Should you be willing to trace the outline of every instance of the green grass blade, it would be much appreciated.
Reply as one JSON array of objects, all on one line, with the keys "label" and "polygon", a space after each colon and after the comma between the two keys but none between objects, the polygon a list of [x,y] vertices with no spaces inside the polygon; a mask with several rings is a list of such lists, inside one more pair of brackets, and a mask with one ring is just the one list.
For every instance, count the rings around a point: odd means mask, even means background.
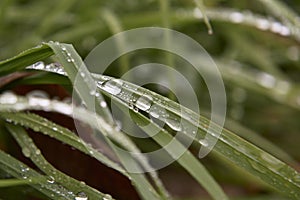
[{"label": "green grass blade", "polygon": [[[56,112],[67,115],[83,122],[89,125],[96,130],[98,130],[104,134],[104,136],[109,138],[115,141],[127,150],[128,146],[131,152],[136,152],[135,146],[132,146],[131,141],[128,141],[123,135],[111,128],[111,126],[102,118],[94,113],[87,110],[83,108],[74,106],[64,103],[53,100],[45,99],[29,99],[21,97],[18,97],[12,94],[14,97],[10,96],[9,100],[14,100],[14,103],[6,101],[8,96],[4,94],[0,99],[1,104],[0,105],[0,111],[2,111],[0,116],[4,119],[8,119],[15,122],[21,124],[19,125],[31,126],[33,129],[36,128],[36,124],[28,123],[28,119],[25,120],[18,115],[9,115],[7,111],[37,110],[51,111]],[[156,199],[160,197],[147,179],[144,174],[136,173],[138,174],[131,174],[127,177],[131,180],[143,199]],[[120,157],[120,159],[124,159],[122,164],[127,164],[131,165],[137,162],[130,157],[132,162],[126,162],[129,158]],[[154,179],[158,179],[158,177],[152,177]],[[137,164],[134,164],[138,167],[141,167]],[[146,168],[147,171],[152,170],[147,168]],[[145,158],[138,158],[139,160]],[[142,160],[143,163],[147,161]],[[152,174],[154,176],[157,174]]]},{"label": "green grass blade", "polygon": [[[95,92],[96,86],[94,81],[81,58],[75,50],[72,45],[62,44],[55,42],[48,43],[54,52],[60,63],[66,72],[69,78],[73,85],[75,90],[88,107],[89,111],[90,110],[96,109],[99,113],[109,124],[113,125],[114,123],[113,119],[110,112],[108,108],[100,106],[102,101],[104,102],[102,95]],[[96,103],[91,101],[94,101],[96,98]],[[94,96],[94,98],[90,97]]]},{"label": "green grass blade", "polygon": [[39,130],[40,133],[47,135],[67,144],[88,155],[96,159],[107,166],[121,173],[126,176],[129,176],[124,171],[118,164],[113,162],[105,156],[93,148],[89,145],[88,145],[72,132],[67,129],[56,124],[38,115],[31,113],[17,113],[1,112],[0,117],[4,119],[10,120],[15,123],[34,130]]},{"label": "green grass blade", "polygon": [[[284,163],[273,156],[246,141],[239,137],[235,134],[225,129],[223,129],[222,133],[218,139],[218,141],[214,148],[214,150],[255,176],[260,177],[265,182],[271,185],[279,191],[292,198],[297,199],[300,194],[300,179],[299,181],[300,174],[296,171]],[[123,81],[122,91],[137,96],[147,95],[152,97],[156,101],[152,102],[160,101],[159,105],[162,105],[163,109],[182,119],[186,122],[198,127],[198,134],[197,138],[203,138],[208,130],[210,121],[206,118],[198,115],[192,111],[186,108],[181,106],[174,102],[153,92],[130,83]],[[94,75],[96,79],[113,81],[115,79],[100,75]],[[115,97],[126,103],[129,108],[131,104],[127,99],[120,96]],[[211,125],[218,130],[220,127],[214,123]],[[214,132],[208,132],[212,137],[216,137]],[[186,134],[187,137],[195,138],[191,134]],[[201,146],[203,141],[199,140],[198,141]],[[197,123],[199,119],[201,123]]]},{"label": "green grass blade", "polygon": [[13,136],[22,149],[22,152],[26,152],[25,156],[29,157],[34,164],[42,171],[51,178],[50,179],[51,182],[56,182],[62,185],[69,190],[76,194],[83,192],[87,195],[89,199],[94,200],[105,197],[106,195],[96,190],[77,180],[70,177],[56,169],[45,159],[41,153],[40,149],[38,149],[23,127],[18,125],[14,125],[6,124],[6,127]]},{"label": "green grass blade", "polygon": [[[284,163],[273,156],[253,145],[244,140],[233,133],[225,129],[223,129],[222,133],[218,139],[218,141],[214,148],[215,151],[224,156],[244,169],[260,178],[267,183],[271,185],[279,191],[292,198],[297,199],[300,194],[300,179],[299,181],[300,174],[296,171]],[[214,131],[220,128],[217,124],[212,123],[212,132],[208,132],[208,129],[210,121],[188,109],[179,105],[175,102],[172,101],[153,92],[127,82],[123,81],[122,89],[123,93],[129,92],[131,94],[138,96],[148,95],[154,99],[153,104],[161,105],[163,109],[175,116],[187,123],[189,123],[198,127],[198,134],[197,138],[203,138],[205,134],[209,134],[214,138],[216,134]],[[127,99],[117,95],[115,97],[126,103],[129,108],[131,103],[126,100]],[[186,137],[195,138],[192,134],[187,131]],[[201,145],[203,144],[203,140],[196,140]],[[161,117],[162,122],[166,120]],[[201,123],[197,123],[199,119]],[[155,102],[161,102],[158,104]],[[149,110],[145,111],[149,113]]]},{"label": "green grass blade", "polygon": [[23,69],[27,66],[35,63],[49,57],[54,54],[50,47],[44,44],[42,45],[41,45],[25,51],[16,56],[6,60],[0,62],[0,76],[3,76],[16,71]]},{"label": "green grass blade", "polygon": [[[139,127],[149,135],[162,147],[166,147],[172,141],[172,146],[176,148],[168,149],[170,148],[165,148],[172,157],[177,162],[188,172],[194,177],[197,182],[203,186],[214,199],[219,200],[223,199],[224,200],[228,198],[221,188],[205,168],[195,156],[183,145],[180,142],[164,129],[158,126],[155,122],[151,121],[146,117],[140,113],[132,112],[130,116],[134,118],[133,119]],[[110,96],[119,107],[124,113],[129,114],[126,110],[128,109],[125,103],[114,97]],[[182,155],[179,156],[177,152],[182,152]],[[146,128],[144,128],[143,124],[147,124]]]},{"label": "green grass blade", "polygon": [[47,178],[46,177],[41,175],[37,172],[35,170],[31,169],[27,166],[4,152],[0,150],[0,169],[11,175],[22,180],[26,179],[30,182],[32,178],[32,180],[41,179],[39,183],[31,184],[30,185],[36,189],[50,198],[54,198],[60,200],[74,200],[75,196],[75,195],[60,185],[55,183],[49,183]]}]

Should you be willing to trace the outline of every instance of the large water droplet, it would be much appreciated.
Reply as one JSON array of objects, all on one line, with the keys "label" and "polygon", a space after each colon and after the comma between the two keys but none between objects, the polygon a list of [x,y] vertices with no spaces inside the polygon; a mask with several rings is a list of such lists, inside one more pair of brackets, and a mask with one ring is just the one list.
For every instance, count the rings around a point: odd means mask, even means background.
[{"label": "large water droplet", "polygon": [[11,92],[5,92],[5,93],[1,95],[0,99],[0,103],[3,104],[15,104],[17,101],[17,96]]},{"label": "large water droplet", "polygon": [[122,86],[123,82],[121,80],[117,79],[113,79],[103,83],[100,87],[105,91],[113,95],[118,95],[122,90]]},{"label": "large water droplet", "polygon": [[50,104],[50,100],[48,98],[48,94],[43,91],[39,90],[35,90],[30,92],[26,95],[28,98],[30,107],[31,106],[41,106],[46,108]]},{"label": "large water droplet", "polygon": [[75,200],[88,200],[88,196],[83,192],[80,192],[76,195]]},{"label": "large water droplet", "polygon": [[182,127],[180,121],[177,119],[167,118],[165,121],[168,126],[172,129],[176,131],[181,131],[182,129]]},{"label": "large water droplet", "polygon": [[136,102],[135,106],[141,110],[145,111],[150,109],[152,102],[153,99],[149,96],[141,96]]}]

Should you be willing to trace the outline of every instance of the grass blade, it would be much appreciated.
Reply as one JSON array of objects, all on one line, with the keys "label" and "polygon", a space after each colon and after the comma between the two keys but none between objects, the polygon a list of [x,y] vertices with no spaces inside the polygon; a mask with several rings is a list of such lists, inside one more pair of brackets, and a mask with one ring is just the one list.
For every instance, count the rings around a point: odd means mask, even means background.
[{"label": "grass blade", "polygon": [[53,167],[43,156],[32,140],[28,135],[24,128],[18,125],[14,125],[6,124],[6,127],[13,136],[23,150],[24,153],[26,148],[27,154],[25,156],[29,157],[38,168],[48,175],[51,183],[57,182],[62,185],[69,190],[74,192],[75,194],[79,193],[83,191],[87,195],[89,199],[96,200],[104,197],[108,195],[106,195],[72,178],[61,172]]}]

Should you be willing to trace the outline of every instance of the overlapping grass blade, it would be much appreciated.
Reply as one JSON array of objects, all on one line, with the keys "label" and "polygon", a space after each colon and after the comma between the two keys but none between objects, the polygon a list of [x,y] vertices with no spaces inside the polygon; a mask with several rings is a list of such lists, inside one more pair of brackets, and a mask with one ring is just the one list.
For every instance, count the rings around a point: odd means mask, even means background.
[{"label": "overlapping grass blade", "polygon": [[23,127],[16,125],[6,124],[6,127],[13,136],[22,149],[27,153],[29,157],[37,167],[47,175],[49,176],[48,181],[52,183],[56,182],[62,185],[69,190],[76,194],[83,192],[87,195],[89,199],[94,200],[104,197],[108,195],[102,193],[71,177],[70,177],[56,169],[45,159],[41,153],[40,149],[38,149]]},{"label": "overlapping grass blade", "polygon": [[[47,177],[43,176],[34,170],[30,168],[21,162],[7,154],[1,150],[0,151],[0,168],[7,173],[21,180],[25,180],[24,179],[28,180],[28,184],[35,188],[35,189],[39,191],[50,198],[54,198],[60,200],[73,200],[75,199],[75,195],[71,192],[63,187],[62,185],[54,183],[49,183]],[[31,185],[31,181],[32,179],[33,183]]]}]

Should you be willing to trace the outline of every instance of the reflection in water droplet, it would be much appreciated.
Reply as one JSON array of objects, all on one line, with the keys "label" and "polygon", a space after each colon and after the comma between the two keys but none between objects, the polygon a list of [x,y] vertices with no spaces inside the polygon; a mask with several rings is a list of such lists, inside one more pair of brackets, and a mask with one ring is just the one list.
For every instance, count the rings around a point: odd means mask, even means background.
[{"label": "reflection in water droplet", "polygon": [[141,96],[136,102],[136,107],[144,111],[149,110],[151,106],[152,102],[152,98],[149,96]]},{"label": "reflection in water droplet", "polygon": [[83,192],[80,192],[76,195],[75,200],[88,200],[88,196]]},{"label": "reflection in water droplet", "polygon": [[102,89],[109,93],[113,95],[119,95],[117,94],[121,93],[122,89],[122,84],[123,84],[121,80],[117,79],[112,79],[114,80],[110,80],[105,82],[101,85],[100,86]]},{"label": "reflection in water droplet", "polygon": [[181,125],[180,120],[176,119],[167,118],[165,121],[166,124],[172,129],[176,131],[180,131],[182,130],[182,126]]}]

